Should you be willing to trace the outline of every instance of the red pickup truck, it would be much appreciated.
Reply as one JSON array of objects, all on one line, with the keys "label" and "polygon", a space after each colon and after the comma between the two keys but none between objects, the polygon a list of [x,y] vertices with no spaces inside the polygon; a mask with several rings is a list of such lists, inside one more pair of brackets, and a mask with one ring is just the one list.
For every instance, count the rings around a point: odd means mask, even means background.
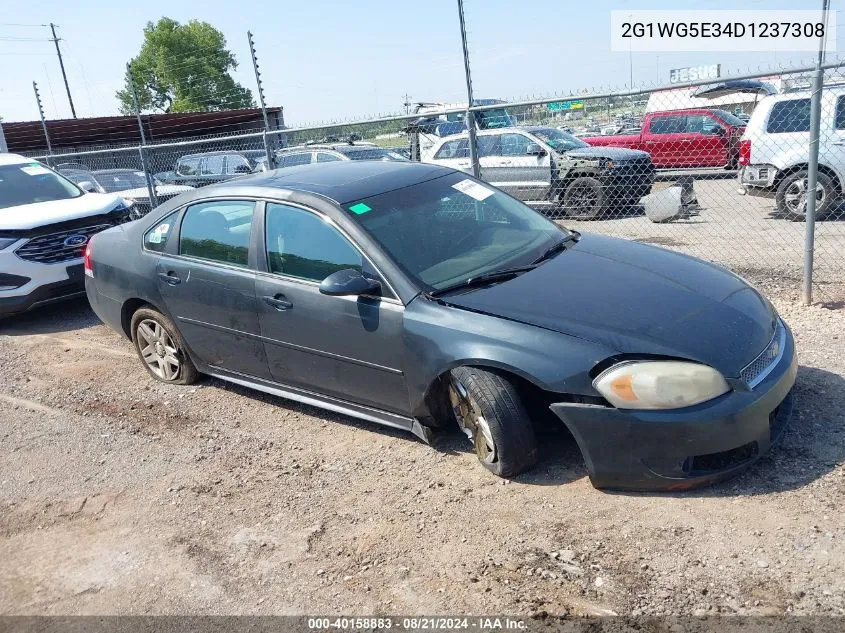
[{"label": "red pickup truck", "polygon": [[636,135],[616,135],[587,137],[582,139],[590,145],[620,147],[646,151],[650,154],[653,164],[658,168],[677,168],[723,166],[729,168],[736,168],[739,151],[739,141],[745,129],[745,122],[724,110],[703,108],[649,113],[645,115],[641,132]]}]

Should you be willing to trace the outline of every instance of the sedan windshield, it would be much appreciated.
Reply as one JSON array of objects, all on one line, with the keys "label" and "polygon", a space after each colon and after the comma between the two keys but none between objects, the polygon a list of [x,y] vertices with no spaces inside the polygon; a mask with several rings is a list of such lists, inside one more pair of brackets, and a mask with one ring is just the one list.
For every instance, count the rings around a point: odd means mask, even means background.
[{"label": "sedan windshield", "polygon": [[581,148],[589,147],[589,145],[571,134],[555,128],[532,128],[531,133],[545,141],[554,150],[563,152]]},{"label": "sedan windshield", "polygon": [[106,191],[106,192],[111,193],[138,188],[146,188],[147,184],[145,176],[143,172],[139,172],[128,170],[117,172],[98,172],[96,175],[98,180]]},{"label": "sedan windshield", "polygon": [[446,176],[342,205],[381,246],[387,250],[397,264],[420,286],[427,291],[442,289],[488,273],[531,264],[567,232],[517,200],[463,174],[450,174]]},{"label": "sedan windshield", "polygon": [[9,165],[0,165],[0,209],[30,204],[75,198],[83,195],[83,191],[68,180],[35,161],[31,163],[25,163]]}]

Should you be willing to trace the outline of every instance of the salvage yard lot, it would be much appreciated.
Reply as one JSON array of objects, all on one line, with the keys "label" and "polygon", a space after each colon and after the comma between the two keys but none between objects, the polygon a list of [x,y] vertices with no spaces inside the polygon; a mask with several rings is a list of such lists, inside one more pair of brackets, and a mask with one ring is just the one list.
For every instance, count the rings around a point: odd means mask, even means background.
[{"label": "salvage yard lot", "polygon": [[456,432],[445,436],[432,449],[408,435],[207,379],[192,388],[153,383],[134,355],[130,344],[98,322],[83,300],[0,321],[0,611],[5,614],[320,613],[512,613],[516,614],[689,613],[845,613],[845,528],[840,516],[845,499],[845,316],[841,310],[797,307],[797,290],[764,285],[795,333],[800,362],[792,424],[782,443],[741,477],[708,489],[675,495],[612,494],[592,489],[573,441],[560,429],[545,430],[540,467],[508,484],[481,469]]}]

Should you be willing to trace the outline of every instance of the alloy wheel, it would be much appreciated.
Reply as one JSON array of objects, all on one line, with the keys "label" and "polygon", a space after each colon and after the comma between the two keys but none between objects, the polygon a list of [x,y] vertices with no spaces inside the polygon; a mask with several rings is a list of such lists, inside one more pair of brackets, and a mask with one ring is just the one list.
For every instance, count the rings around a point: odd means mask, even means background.
[{"label": "alloy wheel", "polygon": [[181,366],[179,358],[179,348],[161,324],[151,319],[143,319],[137,326],[136,334],[138,341],[138,348],[143,360],[151,371],[162,380],[173,381],[179,377]]},{"label": "alloy wheel", "polygon": [[460,429],[472,443],[480,461],[485,464],[494,464],[498,459],[496,448],[489,426],[476,402],[462,383],[452,377],[448,388],[450,402]]},{"label": "alloy wheel", "polygon": [[[807,208],[807,190],[808,180],[806,177],[797,179],[788,185],[784,193],[784,203],[788,211],[795,215],[805,216]],[[824,188],[821,183],[817,183],[816,190],[816,210],[823,208],[826,194]]]}]

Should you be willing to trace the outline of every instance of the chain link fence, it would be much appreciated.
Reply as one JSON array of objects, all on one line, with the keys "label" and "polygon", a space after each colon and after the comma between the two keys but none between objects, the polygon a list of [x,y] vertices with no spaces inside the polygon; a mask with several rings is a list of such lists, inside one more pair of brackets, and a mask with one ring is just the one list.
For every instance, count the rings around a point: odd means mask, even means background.
[{"label": "chain link fence", "polygon": [[[516,102],[490,100],[473,104],[418,104],[410,114],[345,123],[331,123],[275,130],[212,136],[175,142],[116,147],[38,157],[80,182],[91,182],[98,190],[129,192],[142,213],[183,191],[269,169],[330,160],[383,159],[419,160],[473,173],[467,121],[475,125],[480,177],[573,229],[606,234],[673,249],[721,264],[764,286],[800,292],[804,263],[813,68],[805,68],[648,90],[602,93],[588,92],[562,97]],[[845,304],[845,203],[845,85],[842,65],[823,66],[816,203],[814,291],[817,300],[833,305]]]}]

